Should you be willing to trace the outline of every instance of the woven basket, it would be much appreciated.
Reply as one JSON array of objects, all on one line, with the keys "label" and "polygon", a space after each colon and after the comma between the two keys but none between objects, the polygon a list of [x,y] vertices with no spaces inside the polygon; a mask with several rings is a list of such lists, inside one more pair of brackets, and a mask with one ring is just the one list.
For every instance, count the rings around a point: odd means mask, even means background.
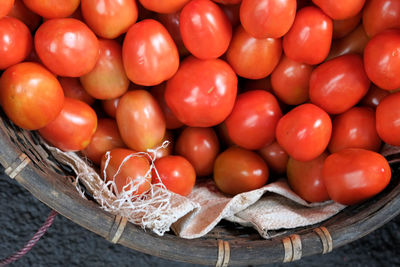
[{"label": "woven basket", "polygon": [[141,252],[168,259],[199,264],[222,266],[233,265],[253,265],[297,260],[305,256],[328,253],[334,248],[339,247],[362,237],[386,223],[400,213],[400,166],[396,162],[399,155],[389,158],[393,171],[391,183],[383,192],[374,198],[362,204],[349,207],[330,219],[318,225],[289,230],[282,236],[268,240],[261,239],[257,232],[252,229],[225,222],[219,224],[213,231],[202,238],[190,240],[182,239],[169,232],[161,237],[147,231],[147,232],[118,216],[112,215],[104,211],[93,201],[83,199],[72,185],[68,178],[71,174],[71,170],[57,161],[38,140],[36,133],[22,130],[11,123],[0,109],[0,163],[4,168],[5,173],[29,191],[38,199],[72,221],[112,242],[117,243]]}]

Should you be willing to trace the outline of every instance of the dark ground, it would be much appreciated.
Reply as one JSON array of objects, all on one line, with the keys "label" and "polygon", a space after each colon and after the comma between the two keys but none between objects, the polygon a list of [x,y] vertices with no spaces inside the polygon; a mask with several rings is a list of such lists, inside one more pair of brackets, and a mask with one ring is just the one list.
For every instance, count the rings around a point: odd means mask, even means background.
[{"label": "dark ground", "polygon": [[[179,263],[154,257],[131,250],[119,245],[115,245],[73,223],[59,214],[50,229],[30,252],[17,262],[9,266],[197,266],[189,264]],[[31,237],[46,219],[50,211],[48,207],[30,195],[30,193],[0,172],[0,259],[7,257],[22,247]],[[318,255],[306,258],[290,264],[279,264],[270,266],[388,266],[400,266],[400,215],[394,220],[362,239],[335,250],[331,253],[324,256]]]}]

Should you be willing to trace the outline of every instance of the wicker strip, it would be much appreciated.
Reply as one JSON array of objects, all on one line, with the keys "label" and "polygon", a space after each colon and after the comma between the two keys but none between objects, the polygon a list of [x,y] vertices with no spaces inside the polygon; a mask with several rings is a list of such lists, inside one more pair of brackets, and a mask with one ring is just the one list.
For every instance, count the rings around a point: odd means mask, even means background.
[{"label": "wicker strip", "polygon": [[113,225],[110,231],[110,235],[109,239],[113,244],[117,243],[122,235],[123,232],[127,223],[127,219],[118,215],[116,215]]},{"label": "wicker strip", "polygon": [[[26,156],[27,155],[23,153],[21,154],[20,154],[19,158],[18,158],[20,162],[19,163],[15,162],[11,164],[7,169],[6,167],[5,174],[6,174],[12,179],[14,179],[28,164],[32,161]],[[17,165],[16,167],[14,166]]]},{"label": "wicker strip", "polygon": [[218,240],[218,253],[216,267],[226,267],[229,265],[230,257],[230,247],[229,242],[221,240]]},{"label": "wicker strip", "polygon": [[323,249],[322,255],[330,252],[333,250],[333,241],[331,236],[330,233],[326,227],[321,226],[321,227],[314,229],[314,231],[320,238],[322,243]]},{"label": "wicker strip", "polygon": [[285,238],[282,240],[284,248],[284,253],[285,251],[283,262],[290,262],[295,261],[301,259],[302,255],[302,246],[301,239],[299,235],[295,234]]}]

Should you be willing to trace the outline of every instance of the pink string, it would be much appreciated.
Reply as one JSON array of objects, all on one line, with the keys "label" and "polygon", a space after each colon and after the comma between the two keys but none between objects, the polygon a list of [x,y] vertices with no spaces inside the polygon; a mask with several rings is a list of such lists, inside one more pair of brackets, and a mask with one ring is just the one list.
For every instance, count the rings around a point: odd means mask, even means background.
[{"label": "pink string", "polygon": [[0,267],[7,265],[19,259],[32,249],[39,240],[46,232],[52,224],[57,214],[57,212],[53,210],[52,210],[49,215],[45,222],[28,242],[27,242],[23,248],[14,254],[7,258],[0,260]]}]

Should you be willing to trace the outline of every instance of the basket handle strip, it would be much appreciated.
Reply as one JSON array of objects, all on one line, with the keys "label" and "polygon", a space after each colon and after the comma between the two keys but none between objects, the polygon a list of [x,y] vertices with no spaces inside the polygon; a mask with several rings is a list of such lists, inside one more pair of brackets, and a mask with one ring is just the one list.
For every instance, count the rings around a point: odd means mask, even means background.
[{"label": "basket handle strip", "polygon": [[229,265],[230,257],[230,247],[229,242],[221,240],[218,240],[218,255],[217,260],[216,267],[226,267]]},{"label": "basket handle strip", "polygon": [[109,241],[115,244],[118,242],[121,237],[127,223],[127,218],[123,217],[119,215],[116,215],[114,221],[113,226],[111,227]]},{"label": "basket handle strip", "polygon": [[290,262],[295,261],[301,259],[302,255],[302,246],[301,239],[299,235],[294,234],[288,237],[287,237],[282,240],[284,248],[284,257],[283,262]]},{"label": "basket handle strip", "polygon": [[327,228],[322,226],[323,227],[321,227],[314,229],[314,232],[318,235],[321,240],[323,248],[322,254],[325,254],[331,252],[333,249],[333,241],[331,236]]},{"label": "basket handle strip", "polygon": [[[18,157],[18,159],[16,162],[12,163],[9,167],[5,169],[5,174],[9,176],[12,180],[13,179],[32,161],[27,157],[27,155],[23,153]],[[17,165],[16,167],[14,166]],[[18,164],[17,162],[18,161]]]}]

